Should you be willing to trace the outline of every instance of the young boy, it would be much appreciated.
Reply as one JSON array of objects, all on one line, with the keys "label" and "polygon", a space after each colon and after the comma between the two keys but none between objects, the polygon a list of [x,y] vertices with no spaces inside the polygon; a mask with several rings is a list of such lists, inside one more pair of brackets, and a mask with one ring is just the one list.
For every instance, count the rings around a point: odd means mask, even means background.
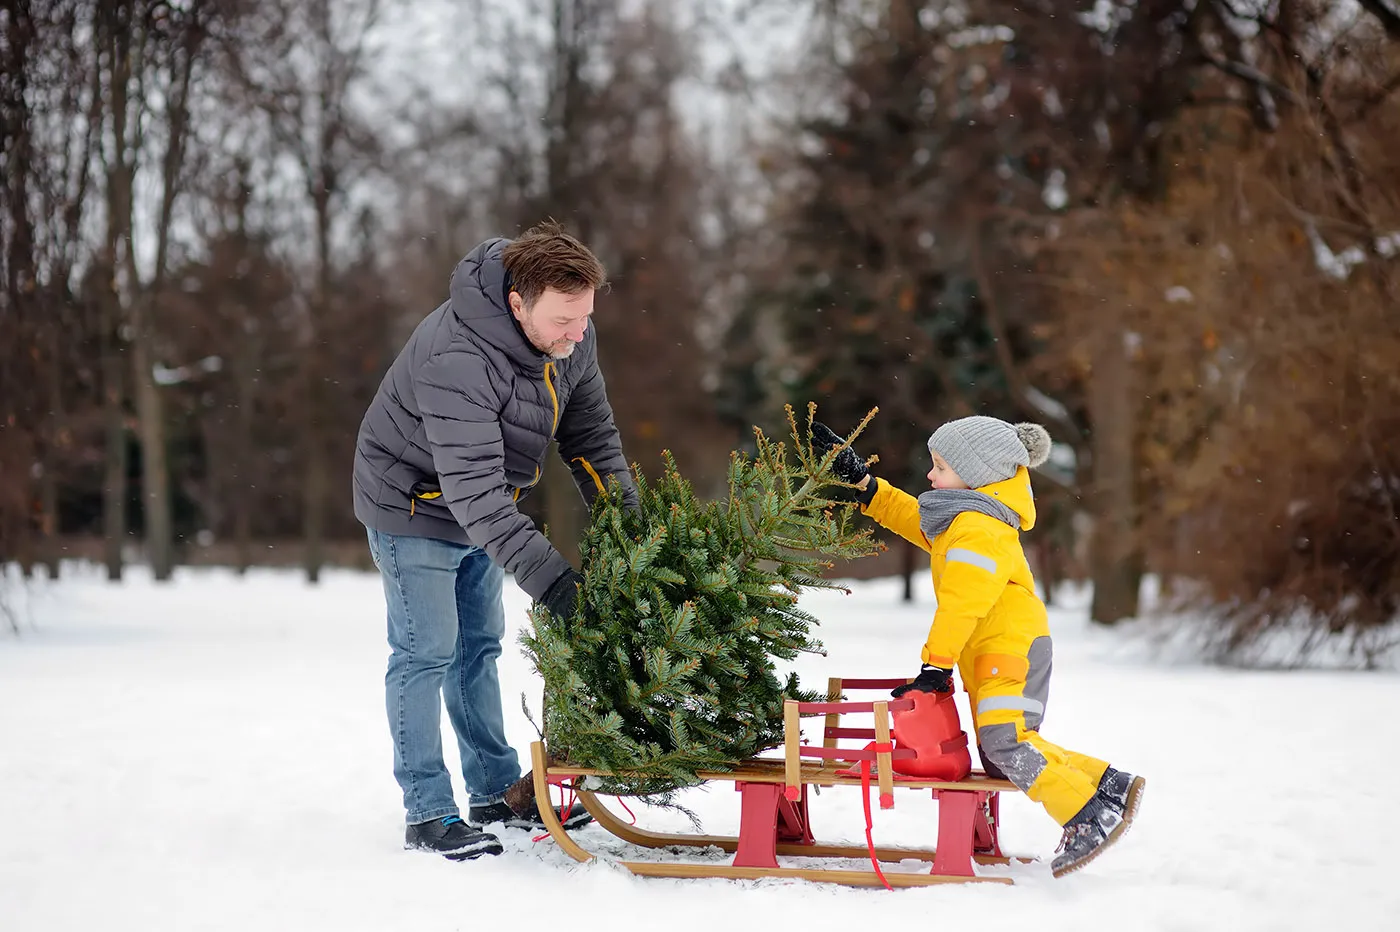
[{"label": "young boy", "polygon": [[[952,690],[952,668],[958,668],[973,711],[979,754],[989,775],[1004,776],[1044,808],[1064,829],[1059,853],[1051,865],[1056,878],[1084,866],[1123,834],[1135,817],[1145,785],[1144,778],[1111,768],[1106,762],[1058,747],[1038,734],[1047,700],[1052,654],[1046,609],[1039,597],[1017,532],[1034,527],[1035,509],[1028,469],[1045,463],[1052,443],[1047,431],[1038,424],[1011,424],[991,417],[973,416],[945,423],[929,437],[931,490],[916,498],[869,474],[862,458],[848,446],[841,449],[832,466],[836,477],[858,488],[857,498],[865,514],[930,553],[937,609],[922,655],[919,677],[892,692],[896,698],[910,691],[946,693]],[[823,424],[811,424],[813,445],[819,450],[840,447],[846,442]]]}]

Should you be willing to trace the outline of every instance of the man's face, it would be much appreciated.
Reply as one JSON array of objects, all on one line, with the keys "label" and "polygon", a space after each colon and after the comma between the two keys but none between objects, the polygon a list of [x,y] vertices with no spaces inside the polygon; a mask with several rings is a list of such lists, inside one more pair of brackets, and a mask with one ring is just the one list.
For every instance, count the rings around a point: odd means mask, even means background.
[{"label": "man's face", "polygon": [[566,359],[583,339],[594,307],[594,292],[590,288],[574,295],[552,289],[546,289],[531,307],[526,307],[520,294],[512,290],[509,295],[511,309],[525,334],[535,348],[553,359]]}]

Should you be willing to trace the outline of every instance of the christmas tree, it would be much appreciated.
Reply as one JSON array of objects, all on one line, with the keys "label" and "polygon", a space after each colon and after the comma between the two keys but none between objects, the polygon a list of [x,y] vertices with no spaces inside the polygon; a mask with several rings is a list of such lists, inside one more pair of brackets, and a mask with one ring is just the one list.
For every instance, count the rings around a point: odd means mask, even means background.
[{"label": "christmas tree", "polygon": [[[539,605],[532,612],[534,631],[521,636],[525,651],[544,681],[544,734],[553,759],[614,774],[600,781],[602,791],[624,795],[656,795],[699,782],[697,770],[726,771],[742,760],[781,743],[784,698],[817,699],[800,690],[795,673],[780,680],[774,662],[822,650],[812,631],[818,620],[795,606],[799,593],[806,588],[842,588],[821,578],[832,557],[853,558],[880,550],[868,530],[854,531],[852,493],[830,470],[837,450],[812,449],[809,427],[801,431],[789,406],[792,451],[755,429],[756,455],[732,455],[726,500],[700,501],[667,452],[661,480],[652,485],[637,471],[640,514],[626,508],[615,482],[595,502],[590,526],[583,538],[582,607],[569,626]],[[847,441],[854,440],[876,412],[872,409]],[[808,425],[816,405],[808,405]]]}]

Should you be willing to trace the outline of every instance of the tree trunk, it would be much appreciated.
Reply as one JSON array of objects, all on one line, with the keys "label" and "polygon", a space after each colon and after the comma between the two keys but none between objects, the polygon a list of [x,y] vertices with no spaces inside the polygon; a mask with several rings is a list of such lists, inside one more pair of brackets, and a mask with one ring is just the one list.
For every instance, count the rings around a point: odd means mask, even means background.
[{"label": "tree trunk", "polygon": [[[195,59],[204,35],[199,16],[203,9],[197,3],[180,39],[181,56],[169,95],[166,148],[162,166],[162,193],[152,280],[145,294],[137,296],[132,308],[132,346],[133,386],[142,452],[142,483],[147,551],[155,581],[169,581],[173,571],[173,529],[167,444],[162,397],[154,379],[157,310],[164,294],[173,210],[179,195],[185,143],[188,131],[189,94]],[[132,250],[128,248],[129,270],[133,284],[139,280]]]},{"label": "tree trunk", "polygon": [[173,568],[172,525],[168,460],[164,424],[162,400],[154,380],[151,326],[151,305],[157,297],[152,293],[136,297],[132,307],[131,375],[139,438],[142,454],[142,501],[147,555],[155,581],[169,581]]},{"label": "tree trunk", "polygon": [[1035,558],[1033,570],[1040,583],[1043,594],[1043,600],[1047,607],[1051,606],[1055,603],[1054,594],[1060,579],[1060,575],[1056,552],[1057,544],[1054,539],[1041,539],[1031,546],[1031,551]]},{"label": "tree trunk", "polygon": [[106,427],[103,493],[104,555],[108,580],[120,581],[123,571],[123,548],[127,527],[127,478],[128,460],[123,403],[123,362],[119,336],[120,312],[114,287],[104,282],[102,300],[104,308],[102,335],[101,360],[104,422]]},{"label": "tree trunk", "polygon": [[34,558],[31,487],[34,449],[25,434],[42,422],[43,388],[34,381],[35,370],[21,361],[22,345],[42,353],[48,349],[46,338],[57,326],[42,310],[35,265],[35,243],[28,182],[36,167],[30,132],[31,114],[29,79],[34,70],[28,59],[37,37],[30,3],[17,4],[3,20],[3,81],[0,85],[0,155],[4,156],[6,172],[0,179],[0,202],[6,205],[2,240],[5,244],[3,294],[0,298],[0,338],[5,340],[7,374],[0,374],[0,438],[10,452],[0,460],[0,480],[12,486],[0,505],[0,561],[6,560],[5,545],[13,545],[24,573],[28,574]]},{"label": "tree trunk", "polygon": [[314,342],[308,349],[306,380],[307,387],[304,399],[305,427],[303,431],[304,451],[303,512],[304,564],[308,582],[317,583],[323,563],[325,482],[325,458],[321,435],[321,420],[319,412],[321,406],[319,377],[314,374],[318,369],[315,360],[318,352]]},{"label": "tree trunk", "polygon": [[237,571],[240,575],[246,572],[252,561],[251,551],[253,495],[253,476],[252,465],[254,448],[256,355],[253,335],[242,333],[234,371],[236,381],[237,403],[235,414],[235,461],[233,467],[234,536]]},{"label": "tree trunk", "polygon": [[124,404],[123,311],[117,277],[123,245],[130,256],[131,201],[133,165],[128,159],[128,84],[133,70],[132,39],[132,12],[128,3],[106,6],[96,20],[98,33],[107,62],[107,112],[111,122],[112,154],[103,157],[107,200],[106,232],[100,263],[100,280],[102,308],[102,373],[106,435],[104,482],[104,552],[109,580],[117,581],[122,577],[123,551],[127,529],[127,481],[128,459]]},{"label": "tree trunk", "polygon": [[58,490],[56,472],[57,456],[46,461],[39,481],[40,525],[41,544],[38,562],[45,566],[51,581],[58,578],[61,557],[57,537],[57,520]]},{"label": "tree trunk", "polygon": [[48,397],[47,426],[39,485],[41,549],[39,558],[47,566],[50,579],[57,579],[60,559],[57,540],[58,522],[58,479],[60,464],[67,462],[71,454],[71,445],[65,413],[61,359],[62,347],[62,307],[53,307],[47,316],[52,323],[49,327],[44,379]]},{"label": "tree trunk", "polygon": [[1098,623],[1111,624],[1137,615],[1142,566],[1137,530],[1138,522],[1135,474],[1135,399],[1139,397],[1132,384],[1136,375],[1123,332],[1107,333],[1098,343],[1089,386],[1089,405],[1093,431],[1091,439],[1093,487],[1091,500],[1094,523],[1091,551],[1093,590],[1091,618]]},{"label": "tree trunk", "polygon": [[[235,393],[234,441],[229,490],[234,510],[234,535],[236,570],[239,575],[245,575],[252,562],[252,514],[254,502],[255,410],[260,352],[260,336],[254,325],[256,314],[251,302],[235,299],[230,316],[234,324],[235,343],[233,373]],[[235,219],[239,257],[248,257],[252,250],[247,229],[247,214],[252,191],[249,162],[240,159],[238,163],[238,188]]]},{"label": "tree trunk", "polygon": [[[329,257],[330,191],[319,179],[312,192],[316,229],[317,269],[316,291],[310,306],[309,336],[304,367],[305,391],[303,399],[304,411],[304,468],[303,507],[304,565],[309,582],[317,583],[323,563],[326,487],[325,445],[323,441],[323,406],[324,382],[322,370],[321,327],[326,317],[326,307],[330,297],[330,261]],[[328,158],[330,153],[321,153],[322,158]]]},{"label": "tree trunk", "polygon": [[[58,511],[60,477],[64,476],[63,465],[72,462],[74,443],[65,394],[66,375],[78,355],[73,352],[72,334],[91,332],[91,321],[86,319],[91,309],[91,295],[76,296],[70,289],[74,264],[85,247],[82,231],[85,206],[88,200],[90,169],[95,144],[103,129],[102,67],[100,54],[95,50],[85,61],[90,97],[86,111],[86,126],[81,146],[75,156],[65,148],[61,178],[70,178],[70,165],[79,166],[75,190],[63,189],[61,202],[49,201],[49,215],[62,218],[63,237],[50,276],[53,309],[46,315],[49,346],[46,376],[49,398],[47,437],[40,485],[41,531],[45,537],[42,557],[48,563],[51,578],[58,579],[61,561],[58,536],[62,528]],[[65,100],[63,113],[81,114],[79,85],[76,80]]]}]

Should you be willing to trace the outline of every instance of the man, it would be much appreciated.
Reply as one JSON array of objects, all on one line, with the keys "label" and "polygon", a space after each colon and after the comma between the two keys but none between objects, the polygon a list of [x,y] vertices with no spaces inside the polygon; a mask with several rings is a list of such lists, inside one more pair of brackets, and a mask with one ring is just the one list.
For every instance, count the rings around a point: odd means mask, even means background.
[{"label": "man", "polygon": [[[596,336],[590,323],[596,291],[606,282],[602,264],[583,244],[552,222],[531,229],[514,241],[494,239],[477,246],[453,271],[448,300],[419,324],[384,378],[360,426],[353,470],[355,515],[367,528],[369,547],[384,584],[391,651],[385,683],[396,778],[402,789],[407,822],[406,847],[436,851],[456,860],[501,853],[502,845],[481,827],[496,822],[515,828],[540,828],[529,775],[522,778],[518,757],[505,738],[496,663],[504,630],[503,574],[509,571],[526,594],[567,620],[575,613],[580,576],[516,505],[539,480],[549,443],[554,438],[584,497],[590,502],[610,476],[616,476],[633,508],[637,499],[597,362]],[[461,819],[442,754],[439,708],[444,701],[459,746],[464,782],[471,795],[467,820]],[[578,807],[560,815],[567,825],[583,824],[589,817]]]}]

